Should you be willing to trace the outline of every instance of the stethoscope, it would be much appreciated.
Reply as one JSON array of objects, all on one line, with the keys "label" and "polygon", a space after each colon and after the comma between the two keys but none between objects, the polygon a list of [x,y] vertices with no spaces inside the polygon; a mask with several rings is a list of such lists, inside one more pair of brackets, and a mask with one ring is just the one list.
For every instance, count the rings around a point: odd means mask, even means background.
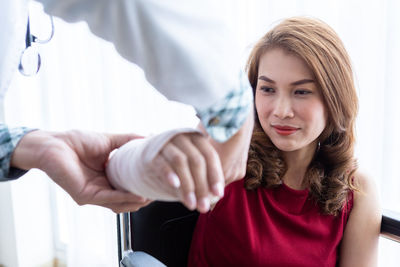
[{"label": "stethoscope", "polygon": [[19,69],[20,73],[26,76],[32,76],[38,73],[40,69],[41,65],[41,57],[37,49],[31,45],[34,43],[44,44],[49,42],[53,37],[54,33],[54,25],[53,18],[54,17],[50,16],[51,26],[51,31],[50,36],[46,39],[40,39],[30,33],[30,21],[28,16],[28,19],[26,37],[25,41],[26,45],[25,49],[22,53],[20,58]]}]

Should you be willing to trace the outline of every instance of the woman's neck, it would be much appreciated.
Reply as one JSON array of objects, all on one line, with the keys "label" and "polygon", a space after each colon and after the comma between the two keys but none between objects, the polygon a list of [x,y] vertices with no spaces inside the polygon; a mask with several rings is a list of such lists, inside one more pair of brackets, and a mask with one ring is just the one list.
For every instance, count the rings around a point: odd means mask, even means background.
[{"label": "woman's neck", "polygon": [[287,170],[282,180],[288,186],[294,189],[300,190],[305,188],[304,184],[303,184],[306,171],[314,156],[316,148],[316,142],[306,147],[299,150],[287,152],[283,152],[283,156],[285,161],[287,165]]}]

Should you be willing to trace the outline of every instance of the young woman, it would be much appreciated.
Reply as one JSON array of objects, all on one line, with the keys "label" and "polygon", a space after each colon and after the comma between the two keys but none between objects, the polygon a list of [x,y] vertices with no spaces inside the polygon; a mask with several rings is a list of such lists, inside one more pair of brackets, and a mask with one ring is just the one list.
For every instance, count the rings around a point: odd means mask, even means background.
[{"label": "young woman", "polygon": [[255,45],[248,62],[248,76],[254,92],[256,119],[249,154],[246,177],[227,186],[223,197],[209,213],[200,215],[193,238],[189,258],[189,266],[376,266],[377,250],[381,216],[374,186],[368,178],[358,170],[354,155],[354,127],[357,110],[357,99],[350,60],[344,47],[336,33],[326,24],[316,19],[297,17],[285,20],[270,31]]}]

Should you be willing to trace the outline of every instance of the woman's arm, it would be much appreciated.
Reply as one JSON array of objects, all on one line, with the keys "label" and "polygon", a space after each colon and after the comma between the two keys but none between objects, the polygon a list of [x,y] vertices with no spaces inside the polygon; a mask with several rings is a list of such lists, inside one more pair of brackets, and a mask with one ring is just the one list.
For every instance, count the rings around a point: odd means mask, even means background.
[{"label": "woman's arm", "polygon": [[355,181],[356,185],[359,190],[354,192],[354,203],[344,234],[340,251],[340,267],[351,266],[361,266],[366,267],[373,266],[377,266],[377,257],[379,236],[380,232],[381,216],[381,211],[377,195],[376,187],[372,180],[365,175],[357,171],[355,175]]}]

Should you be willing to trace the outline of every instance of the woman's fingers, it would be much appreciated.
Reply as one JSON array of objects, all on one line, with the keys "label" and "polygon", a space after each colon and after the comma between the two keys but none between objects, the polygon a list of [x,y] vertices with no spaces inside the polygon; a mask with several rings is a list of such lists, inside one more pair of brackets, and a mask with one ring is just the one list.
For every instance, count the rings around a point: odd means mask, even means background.
[{"label": "woman's fingers", "polygon": [[220,197],[223,195],[224,181],[222,169],[218,154],[207,140],[196,132],[195,134],[182,134],[175,137],[168,143],[165,146],[162,150],[159,157],[161,157],[169,164],[161,164],[170,166],[162,171],[164,177],[167,177],[169,184],[174,185],[172,181],[176,180],[176,176],[179,177],[180,185],[180,191],[182,195],[182,200],[189,209],[196,209],[201,212],[207,212],[210,207],[210,194]]},{"label": "woman's fingers", "polygon": [[207,170],[206,161],[203,154],[201,152],[195,145],[192,141],[190,135],[181,135],[174,139],[173,139],[172,143],[177,147],[185,154],[186,158],[186,163],[188,166],[194,186],[194,191],[196,196],[197,202],[197,209],[201,212],[207,212],[210,206],[209,195],[209,188],[207,178]]},{"label": "woman's fingers", "polygon": [[209,189],[214,195],[218,197],[222,197],[224,193],[224,184],[225,186],[223,171],[221,166],[221,162],[218,154],[209,142],[203,137],[198,135],[196,136],[192,136],[191,139],[193,143],[199,150],[202,154],[206,162],[207,171],[206,176],[208,181]]},{"label": "woman's fingers", "polygon": [[[161,152],[155,159],[153,162],[159,172],[159,174],[161,178],[166,180],[168,184],[174,188],[178,188],[182,185],[179,178],[173,169],[170,165],[170,164],[164,157]],[[171,144],[167,144],[163,149],[165,150],[167,146]],[[165,152],[163,153],[169,153],[167,152],[163,151]]]},{"label": "woman's fingers", "polygon": [[196,197],[194,193],[194,183],[189,166],[187,157],[184,152],[183,152],[177,147],[173,143],[169,143],[162,149],[161,154],[163,157],[169,164],[172,168],[175,174],[179,177],[180,181],[180,188],[182,195],[182,200],[187,207],[192,210],[196,208],[197,204]]}]

